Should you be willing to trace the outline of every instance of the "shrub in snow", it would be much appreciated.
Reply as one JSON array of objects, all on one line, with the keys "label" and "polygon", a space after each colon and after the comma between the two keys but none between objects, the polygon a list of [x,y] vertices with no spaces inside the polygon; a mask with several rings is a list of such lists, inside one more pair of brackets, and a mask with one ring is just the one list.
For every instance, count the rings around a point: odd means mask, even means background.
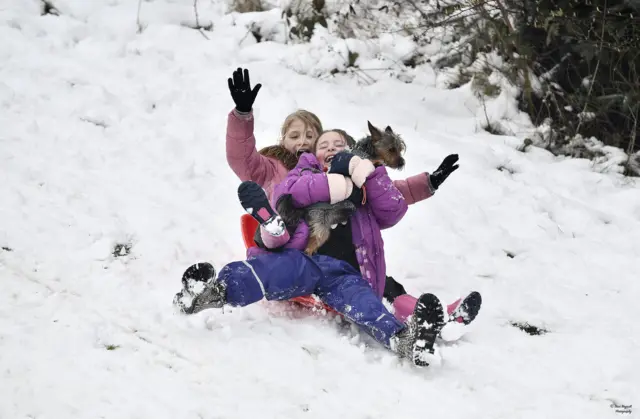
[{"label": "shrub in snow", "polygon": [[113,256],[117,258],[117,257],[121,257],[129,255],[131,251],[131,247],[132,247],[131,243],[116,243],[114,247],[112,253]]},{"label": "shrub in snow", "polygon": [[292,0],[288,6],[284,10],[282,15],[287,25],[290,38],[302,41],[307,41],[312,37],[317,24],[327,29],[327,10],[325,10],[325,0]]},{"label": "shrub in snow", "polygon": [[232,0],[230,5],[230,9],[235,12],[241,13],[256,12],[261,12],[267,10],[267,5],[261,0]]},{"label": "shrub in snow", "polygon": [[488,72],[500,73],[508,83],[517,88],[516,96],[519,109],[528,114],[534,125],[541,127],[542,141],[530,140],[554,153],[593,158],[606,154],[587,139],[598,138],[602,144],[622,148],[627,154],[624,167],[625,173],[638,175],[636,154],[640,149],[637,126],[640,108],[640,73],[640,56],[635,52],[640,41],[640,26],[637,21],[640,5],[623,0],[613,0],[603,3],[578,0],[546,1],[520,0],[494,0],[479,2],[472,0],[405,0],[396,4],[417,13],[419,22],[414,27],[418,44],[432,44],[431,60],[436,68],[451,73],[450,87],[459,87]]},{"label": "shrub in snow", "polygon": [[526,0],[380,0],[362,1],[340,0],[282,0],[266,19],[254,16],[248,27],[258,41],[292,42],[297,45],[284,58],[286,64],[297,72],[322,77],[347,72],[354,73],[361,82],[370,83],[389,76],[408,82],[435,70],[439,73],[438,83],[444,87],[455,88],[469,85],[477,100],[473,109],[479,122],[479,127],[493,134],[521,135],[525,130],[528,141],[519,148],[524,151],[532,145],[543,147],[555,154],[597,159],[610,154],[597,145],[618,147],[626,152],[626,158],[621,163],[625,174],[638,174],[640,95],[639,79],[640,55],[634,53],[640,43],[640,27],[636,20],[640,7],[621,0],[611,0],[601,7],[585,0],[540,1]]},{"label": "shrub in snow", "polygon": [[530,324],[526,322],[517,322],[513,321],[515,322],[511,322],[511,325],[518,328],[519,329],[530,335],[534,336],[541,335],[548,333],[549,331],[541,327],[535,326]]},{"label": "shrub in snow", "polygon": [[58,10],[56,8],[51,1],[47,0],[41,0],[41,15],[52,15],[59,16],[60,14]]}]

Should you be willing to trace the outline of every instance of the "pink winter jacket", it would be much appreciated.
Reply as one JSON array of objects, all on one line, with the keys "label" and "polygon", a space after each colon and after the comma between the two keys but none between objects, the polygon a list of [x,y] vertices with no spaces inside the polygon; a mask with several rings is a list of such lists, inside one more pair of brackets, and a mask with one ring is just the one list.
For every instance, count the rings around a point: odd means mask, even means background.
[{"label": "pink winter jacket", "polygon": [[[226,153],[228,164],[241,181],[251,180],[259,184],[265,189],[267,196],[271,199],[274,187],[285,179],[288,172],[293,166],[288,169],[281,160],[275,157],[268,157],[259,153],[256,148],[256,142],[254,134],[254,120],[252,112],[248,114],[240,114],[234,108],[228,115],[226,142]],[[408,206],[428,198],[433,195],[434,191],[429,181],[428,173],[421,173],[403,180],[397,180],[393,181],[394,186],[402,193]]]}]

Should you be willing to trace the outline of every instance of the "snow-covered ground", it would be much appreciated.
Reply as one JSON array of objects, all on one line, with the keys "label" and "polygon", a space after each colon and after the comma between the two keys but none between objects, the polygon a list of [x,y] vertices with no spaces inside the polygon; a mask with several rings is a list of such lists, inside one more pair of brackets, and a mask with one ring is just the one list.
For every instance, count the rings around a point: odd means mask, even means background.
[{"label": "snow-covered ground", "polygon": [[[246,26],[252,19],[275,23],[281,11],[241,15],[227,14],[223,2],[200,1],[199,19],[215,26],[204,35],[181,24],[195,20],[191,0],[142,1],[139,34],[136,22],[137,0],[56,0],[60,16],[41,16],[39,0],[4,0],[0,1],[0,409],[0,418],[361,418],[600,418],[637,415],[640,410],[640,305],[640,189],[637,182],[583,160],[559,159],[542,150],[517,151],[522,138],[489,135],[479,129],[485,111],[467,87],[442,91],[438,75],[424,65],[413,72],[411,85],[380,71],[371,71],[380,81],[367,85],[359,75],[325,75],[340,59],[321,30],[311,44],[256,43]],[[461,168],[448,179],[433,198],[411,207],[402,223],[384,233],[390,273],[413,293],[433,292],[448,301],[471,290],[481,291],[485,302],[476,323],[459,342],[441,346],[442,366],[416,370],[330,317],[304,315],[281,303],[262,303],[243,309],[210,310],[188,318],[175,313],[171,304],[184,268],[205,259],[220,267],[245,255],[238,224],[242,210],[236,199],[237,179],[224,160],[226,116],[233,105],[225,80],[237,66],[250,68],[253,83],[263,84],[255,105],[258,146],[274,144],[285,115],[301,106],[319,114],[326,128],[341,127],[358,137],[365,134],[367,119],[380,126],[390,125],[407,140],[407,169],[391,175],[398,178],[434,169],[448,153],[459,153]],[[368,43],[370,56],[360,51],[363,64],[407,48],[405,41],[388,37]],[[488,111],[527,126],[505,96],[491,105]],[[510,323],[524,321],[549,331],[532,337]],[[117,258],[113,254],[115,246],[126,247]]]}]

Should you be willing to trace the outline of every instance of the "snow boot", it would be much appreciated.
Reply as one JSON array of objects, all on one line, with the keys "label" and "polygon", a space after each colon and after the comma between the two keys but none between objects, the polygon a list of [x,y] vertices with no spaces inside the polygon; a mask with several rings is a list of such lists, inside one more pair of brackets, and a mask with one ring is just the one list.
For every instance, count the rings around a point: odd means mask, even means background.
[{"label": "snow boot", "polygon": [[476,291],[473,291],[467,296],[462,301],[449,316],[449,320],[467,325],[471,323],[476,318],[482,303],[482,299],[480,293]]},{"label": "snow boot", "polygon": [[413,362],[413,364],[419,367],[425,367],[430,364],[429,358],[434,356],[435,350],[434,346],[437,337],[445,323],[444,318],[444,309],[440,301],[435,295],[427,293],[419,297],[412,315],[406,323],[407,327],[392,337],[390,341],[391,349],[396,352],[402,357],[407,358]]},{"label": "snow boot", "polygon": [[284,222],[278,213],[271,206],[265,192],[257,183],[250,181],[243,181],[238,188],[238,196],[243,209],[259,222],[261,226],[265,228],[268,233],[277,237],[282,236],[286,231],[286,227]]},{"label": "snow boot", "polygon": [[447,322],[441,331],[439,337],[443,340],[449,342],[455,341],[461,338],[466,333],[466,326],[470,324],[477,316],[481,307],[482,301],[481,294],[476,291],[472,292],[462,300],[458,300],[458,305],[453,308],[450,313]]},{"label": "snow boot", "polygon": [[178,307],[180,311],[186,314],[194,314],[208,308],[220,308],[226,303],[226,284],[216,281],[216,272],[214,267],[210,264],[206,262],[191,265],[184,273],[182,277],[182,283],[183,289],[174,296],[173,304]]}]

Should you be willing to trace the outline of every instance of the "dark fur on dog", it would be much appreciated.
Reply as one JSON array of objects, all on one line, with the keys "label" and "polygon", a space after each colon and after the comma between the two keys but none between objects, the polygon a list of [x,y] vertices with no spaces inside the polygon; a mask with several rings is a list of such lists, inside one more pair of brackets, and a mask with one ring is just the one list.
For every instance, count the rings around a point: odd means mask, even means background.
[{"label": "dark fur on dog", "polygon": [[341,223],[345,223],[355,211],[356,207],[351,201],[345,200],[334,204],[324,203],[319,203],[313,204],[305,208],[295,208],[293,204],[293,200],[291,195],[283,195],[279,200],[277,204],[276,210],[281,216],[287,227],[292,227],[297,225],[303,218],[309,226],[309,239],[305,250],[305,254],[312,255],[328,240],[332,229]]},{"label": "dark fur on dog", "polygon": [[[352,201],[345,200],[334,204],[324,203],[317,203],[304,208],[295,208],[291,195],[284,195],[279,200],[276,206],[276,210],[281,216],[287,227],[295,227],[303,218],[309,226],[309,239],[304,252],[309,255],[314,254],[328,239],[333,228],[342,223],[346,223],[351,215],[355,214],[356,208]],[[387,126],[385,131],[381,131],[368,121],[368,127],[371,135],[364,138],[357,142],[345,132],[340,130],[332,130],[340,133],[345,138],[352,153],[362,158],[371,160],[374,164],[383,165],[391,168],[400,169],[404,168],[405,162],[402,156],[406,148],[404,141]],[[255,234],[256,243],[261,243],[259,230]]]}]

